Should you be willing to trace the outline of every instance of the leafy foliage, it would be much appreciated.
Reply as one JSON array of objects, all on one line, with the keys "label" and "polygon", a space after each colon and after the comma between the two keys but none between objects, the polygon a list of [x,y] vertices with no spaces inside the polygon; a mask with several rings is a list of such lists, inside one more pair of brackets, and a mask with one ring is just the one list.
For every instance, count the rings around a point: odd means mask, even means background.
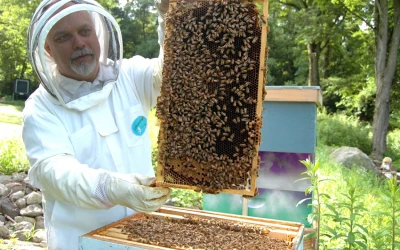
[{"label": "leafy foliage", "polygon": [[[329,147],[320,144],[317,150],[317,161],[315,164],[305,161],[302,162],[307,167],[307,171],[303,173],[309,176],[310,180],[322,180],[329,179],[334,181],[312,181],[311,189],[319,192],[319,201],[316,201],[316,193],[313,194],[314,198],[313,207],[319,205],[320,210],[314,210],[310,216],[318,222],[320,226],[320,237],[319,246],[324,249],[398,249],[398,243],[396,238],[398,234],[399,222],[398,218],[400,209],[399,188],[395,180],[383,181],[373,173],[364,170],[355,168],[352,169],[344,168],[340,165],[332,162],[329,156],[330,152]],[[394,238],[394,246],[390,243]]]},{"label": "leafy foliage", "polygon": [[387,137],[388,149],[385,155],[386,155],[392,158],[394,167],[395,166],[398,166],[399,170],[400,168],[400,158],[400,129],[396,129],[394,130],[389,132]]},{"label": "leafy foliage", "polygon": [[0,56],[0,96],[12,94],[12,83],[15,78],[23,78],[32,80],[33,83],[37,85],[37,79],[29,65],[26,50],[26,36],[29,23],[35,7],[40,3],[40,0],[26,0],[14,1],[0,0],[0,47],[1,51]]},{"label": "leafy foliage", "polygon": [[343,114],[327,114],[326,110],[322,110],[318,112],[317,131],[317,141],[322,144],[333,147],[345,146],[356,147],[365,153],[369,155],[372,149],[371,134],[371,129],[368,123],[364,123],[359,121],[359,119],[353,116],[347,116]]},{"label": "leafy foliage", "polygon": [[353,77],[345,78],[330,77],[321,81],[321,85],[323,90],[324,102],[326,109],[328,113],[335,113],[339,112],[348,116],[353,116],[365,121],[372,121],[374,109],[374,102],[376,90],[375,83],[373,82],[373,78],[363,80],[361,74]]},{"label": "leafy foliage", "polygon": [[21,140],[16,138],[12,138],[10,139],[6,139],[0,140],[0,174],[8,175],[17,172],[26,172],[29,168],[29,163],[27,159],[24,146]]},{"label": "leafy foliage", "polygon": [[392,250],[400,248],[400,241],[395,239],[398,239],[400,232],[400,205],[399,207],[400,201],[400,185],[398,185],[396,176],[394,176],[387,181],[388,188],[384,190],[381,194],[381,196],[388,209],[387,211],[380,211],[376,213],[384,216],[390,219],[390,227],[381,229],[382,235],[389,238],[390,244]]},{"label": "leafy foliage", "polygon": [[157,18],[155,6],[153,0],[139,0],[137,1],[128,1],[124,7],[113,8],[112,13],[118,22],[120,26],[123,39],[123,45],[124,49],[123,54],[124,58],[129,58],[135,55],[140,55],[147,58],[153,58],[158,56],[159,52],[157,29]]},{"label": "leafy foliage", "polygon": [[298,180],[299,181],[304,180],[308,180],[311,184],[305,191],[306,195],[312,194],[312,198],[307,198],[299,201],[297,205],[302,203],[307,200],[312,200],[311,204],[312,208],[312,212],[308,216],[308,222],[316,228],[316,231],[304,236],[307,238],[316,238],[316,242],[319,242],[320,236],[320,231],[321,225],[320,227],[321,207],[322,206],[321,199],[324,198],[329,199],[330,197],[328,194],[320,192],[320,183],[330,179],[325,179],[320,176],[318,172],[320,165],[318,161],[315,164],[309,159],[299,161],[305,166],[307,170],[300,175],[307,176]]},{"label": "leafy foliage", "polygon": [[172,190],[171,197],[171,202],[172,202],[174,206],[180,207],[193,208],[197,208],[202,209],[202,198],[203,196],[201,192],[197,192],[192,190],[178,189],[173,188]]},{"label": "leafy foliage", "polygon": [[330,217],[335,222],[334,226],[325,226],[325,235],[332,240],[341,240],[343,245],[343,249],[353,249],[357,246],[363,249],[367,249],[366,240],[367,242],[368,229],[358,222],[362,211],[367,211],[366,207],[363,206],[361,198],[362,197],[354,183],[349,182],[347,193],[342,194],[343,196],[343,201],[339,202],[331,202],[331,204],[325,204],[329,211],[329,212],[323,215]]}]

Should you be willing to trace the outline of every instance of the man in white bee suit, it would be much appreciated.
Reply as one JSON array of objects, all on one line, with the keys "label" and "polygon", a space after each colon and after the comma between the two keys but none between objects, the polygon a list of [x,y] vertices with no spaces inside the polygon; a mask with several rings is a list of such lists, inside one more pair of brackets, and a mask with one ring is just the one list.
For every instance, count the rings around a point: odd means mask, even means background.
[{"label": "man in white bee suit", "polygon": [[48,249],[79,249],[79,236],[128,216],[136,212],[152,212],[161,207],[169,198],[170,189],[152,185],[155,179],[151,163],[151,149],[147,121],[149,110],[154,107],[160,90],[162,70],[162,46],[165,28],[164,15],[168,8],[168,0],[155,0],[159,15],[159,42],[161,49],[159,58],[148,59],[138,56],[122,60],[122,42],[120,30],[115,19],[96,2],[92,0],[44,0],[38,7],[32,18],[28,33],[28,52],[33,67],[41,81],[40,87],[32,94],[26,102],[23,114],[23,140],[31,167],[28,174],[30,183],[42,191],[44,199],[44,214],[47,237]]}]

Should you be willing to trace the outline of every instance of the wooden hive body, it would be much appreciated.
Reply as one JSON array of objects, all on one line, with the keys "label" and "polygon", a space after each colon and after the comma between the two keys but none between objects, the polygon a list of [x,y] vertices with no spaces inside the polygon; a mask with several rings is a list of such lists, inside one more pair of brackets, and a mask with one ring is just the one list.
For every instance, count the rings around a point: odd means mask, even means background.
[{"label": "wooden hive body", "polygon": [[[243,216],[239,215],[232,215],[191,209],[177,208],[165,206],[157,211],[149,214],[140,213],[125,218],[119,221],[98,229],[80,237],[80,250],[105,249],[125,250],[148,249],[193,249],[190,244],[196,242],[197,238],[201,238],[211,243],[212,247],[200,248],[203,249],[218,249],[213,243],[217,241],[216,238],[228,236],[231,231],[239,232],[246,237],[245,232],[241,231],[244,227],[257,227],[267,230],[263,237],[268,238],[267,245],[261,245],[256,242],[254,247],[248,246],[244,249],[253,249],[262,247],[266,249],[299,250],[303,249],[303,243],[304,225],[299,223]],[[196,230],[196,228],[192,229],[190,233],[200,234],[198,237],[190,236],[177,238],[173,236],[179,234],[183,229],[170,230],[171,228],[164,228],[154,221],[155,229],[146,230],[138,229],[143,235],[138,236],[126,230],[141,224],[141,221],[153,218],[160,220],[170,221],[175,220],[177,224],[181,220],[185,220],[185,215],[194,216],[200,220],[209,220],[232,224],[231,230],[227,230],[221,235],[216,232],[212,231],[213,236],[204,238],[201,234],[204,233],[204,229]],[[152,240],[158,232],[166,232],[170,229],[169,236],[163,236],[164,240]],[[243,249],[243,244],[239,242],[236,249]],[[227,246],[223,246],[220,249],[227,249]],[[248,234],[249,240],[254,239]],[[156,229],[157,233],[151,231]],[[149,239],[146,239],[148,235]]]}]

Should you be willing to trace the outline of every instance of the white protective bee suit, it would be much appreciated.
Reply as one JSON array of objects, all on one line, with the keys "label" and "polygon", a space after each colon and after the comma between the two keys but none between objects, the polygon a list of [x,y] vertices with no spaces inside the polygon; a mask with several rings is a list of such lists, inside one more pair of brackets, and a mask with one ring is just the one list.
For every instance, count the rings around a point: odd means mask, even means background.
[{"label": "white protective bee suit", "polygon": [[[47,237],[48,249],[78,249],[79,236],[133,214],[135,210],[141,212],[149,212],[157,210],[169,197],[170,189],[159,187],[148,187],[154,180],[154,174],[151,163],[151,149],[147,121],[149,110],[155,106],[161,83],[162,49],[159,58],[148,59],[138,56],[128,59],[122,59],[122,46],[120,30],[114,18],[93,0],[59,0],[45,0],[38,7],[32,19],[28,34],[28,51],[32,65],[41,81],[41,85],[29,98],[26,102],[23,114],[23,140],[31,167],[28,176],[31,185],[41,189],[44,199],[44,214]],[[44,48],[47,35],[55,23],[67,15],[82,10],[87,11],[94,23],[101,50],[99,57],[100,68],[96,80],[92,82],[78,81],[61,75],[53,59]],[[164,33],[163,17],[168,7],[168,1],[156,2],[159,13],[159,42],[162,48]],[[72,4],[65,8],[67,3]]]}]

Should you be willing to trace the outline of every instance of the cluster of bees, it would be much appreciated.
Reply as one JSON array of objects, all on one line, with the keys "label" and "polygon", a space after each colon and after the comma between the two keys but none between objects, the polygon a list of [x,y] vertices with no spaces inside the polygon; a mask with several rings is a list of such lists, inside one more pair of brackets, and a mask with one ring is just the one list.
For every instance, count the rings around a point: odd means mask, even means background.
[{"label": "cluster of bees", "polygon": [[261,27],[258,7],[252,3],[244,3],[238,0],[224,1],[178,2],[174,8],[167,13],[166,22],[166,35],[164,45],[164,57],[163,80],[161,94],[158,98],[156,115],[160,122],[158,162],[158,175],[162,174],[164,183],[193,186],[198,187],[205,193],[217,193],[224,189],[248,189],[252,177],[256,176],[259,167],[258,148],[261,138],[260,130],[262,123],[261,114],[257,114],[257,106],[261,104],[265,94],[264,87],[259,87],[260,52],[261,46]]},{"label": "cluster of bees", "polygon": [[293,244],[282,239],[276,239],[269,236],[269,229],[264,226],[253,225],[237,222],[214,219],[208,219],[185,215],[183,219],[177,219],[169,218],[163,219],[155,218],[149,215],[145,218],[137,220],[131,220],[120,229],[127,235],[129,239],[140,243],[176,249],[246,249],[291,249]]}]

